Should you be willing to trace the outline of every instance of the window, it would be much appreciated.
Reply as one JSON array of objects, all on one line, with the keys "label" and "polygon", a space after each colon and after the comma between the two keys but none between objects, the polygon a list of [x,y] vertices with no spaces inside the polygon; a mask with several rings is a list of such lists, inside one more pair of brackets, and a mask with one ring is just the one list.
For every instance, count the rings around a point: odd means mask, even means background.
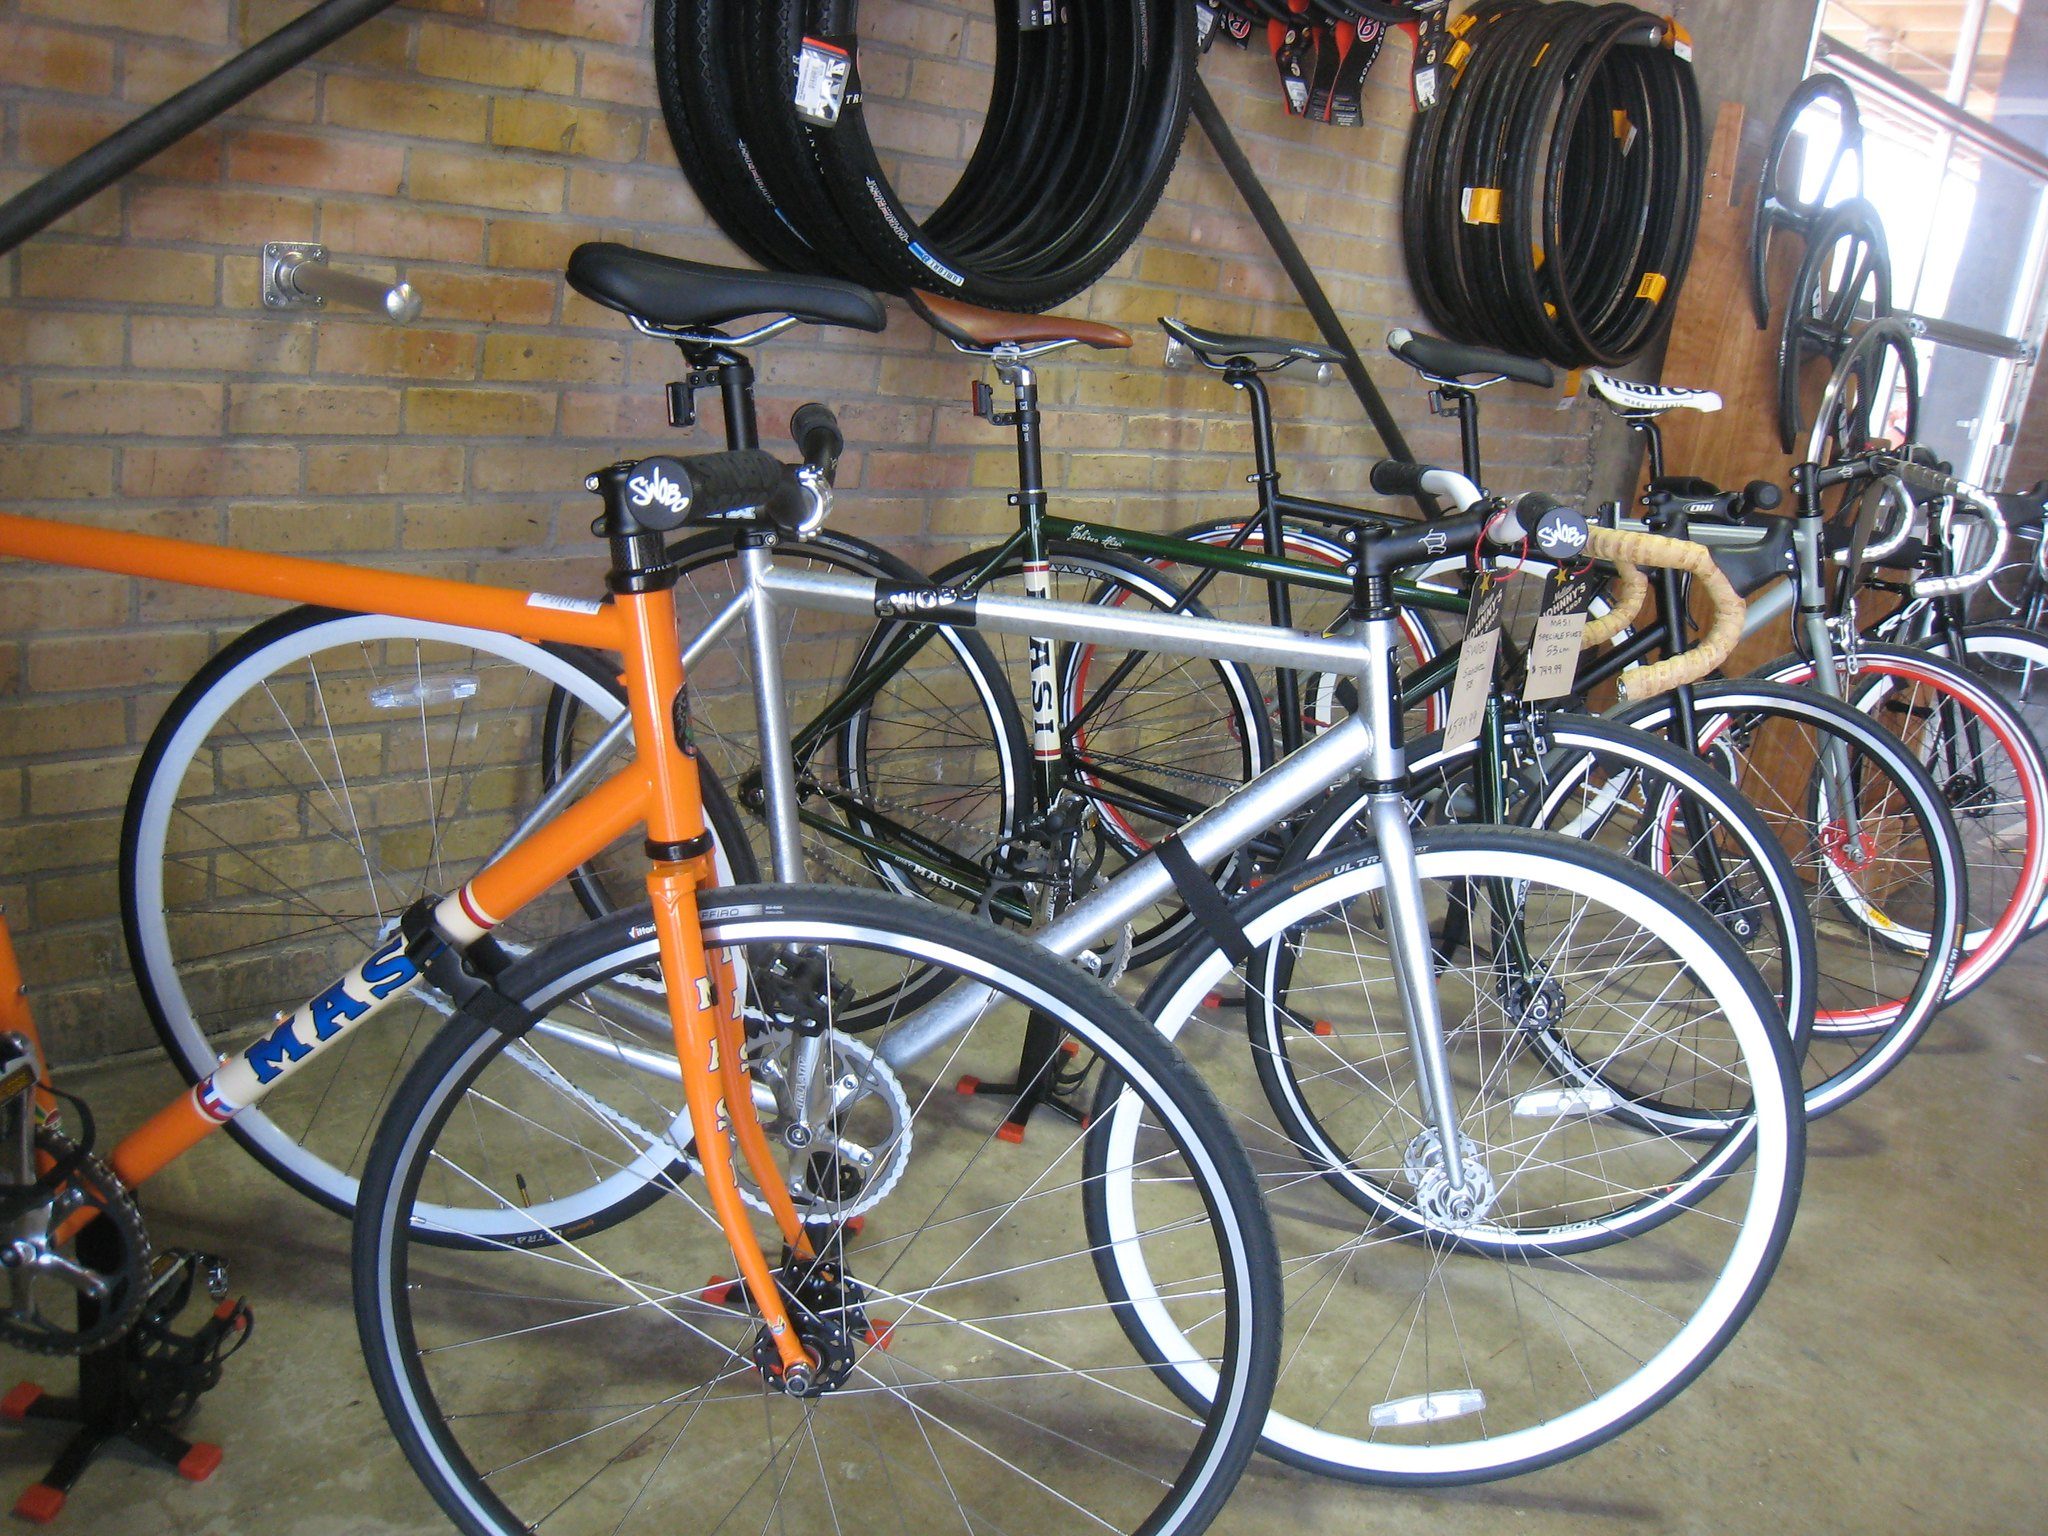
[{"label": "window", "polygon": [[2003,473],[2043,331],[2043,271],[2048,225],[2048,0],[1824,0],[1816,66],[1843,76],[1857,96],[1866,135],[1864,194],[1880,212],[1891,253],[1894,306],[1923,322],[1921,437],[1968,476],[1996,484]]}]

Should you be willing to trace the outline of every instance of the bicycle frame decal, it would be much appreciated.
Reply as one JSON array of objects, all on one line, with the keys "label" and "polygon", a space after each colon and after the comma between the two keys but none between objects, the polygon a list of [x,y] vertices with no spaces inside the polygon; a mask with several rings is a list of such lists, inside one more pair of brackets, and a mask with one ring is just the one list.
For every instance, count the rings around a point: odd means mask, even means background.
[{"label": "bicycle frame decal", "polygon": [[209,1118],[221,1124],[294,1073],[324,1047],[341,1038],[411,989],[421,973],[405,953],[406,940],[399,934],[370,954],[347,976],[337,981],[223,1065],[191,1091],[194,1101]]}]

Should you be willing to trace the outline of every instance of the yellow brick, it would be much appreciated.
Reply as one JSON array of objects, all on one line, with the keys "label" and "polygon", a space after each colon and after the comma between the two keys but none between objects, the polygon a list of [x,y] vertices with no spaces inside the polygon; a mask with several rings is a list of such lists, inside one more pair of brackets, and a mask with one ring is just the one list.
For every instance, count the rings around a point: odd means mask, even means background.
[{"label": "yellow brick", "polygon": [[350,138],[329,132],[291,132],[269,129],[245,129],[233,135],[228,147],[228,175],[230,180],[319,188],[325,190],[389,195],[397,193],[405,168],[404,146]]},{"label": "yellow brick", "polygon": [[130,578],[94,573],[28,573],[28,569],[10,561],[10,574],[0,581],[0,628],[12,633],[42,633],[112,628],[124,622],[130,613]]},{"label": "yellow brick", "polygon": [[447,435],[498,435],[521,436],[545,435],[553,428],[556,404],[554,395],[502,390],[420,387],[406,390],[406,429],[412,432]]},{"label": "yellow brick", "polygon": [[0,362],[12,365],[79,367],[115,366],[121,363],[123,351],[121,316],[116,315],[67,311],[43,311],[8,308],[0,310]]},{"label": "yellow brick", "polygon": [[[38,927],[105,918],[106,914],[119,910],[119,879],[114,871],[99,871],[87,874],[45,876],[36,883],[34,917]],[[39,997],[35,1005],[40,1015],[43,1005]],[[73,1043],[67,1035],[63,1044],[69,1049]]]},{"label": "yellow brick", "polygon": [[[66,692],[134,688],[145,683],[181,683],[202,665],[212,647],[204,634],[152,634],[146,643],[132,635],[39,641],[29,649],[27,678],[30,689],[36,692]],[[38,753],[60,750],[53,742],[31,748]]]},{"label": "yellow brick", "polygon": [[111,39],[14,22],[0,26],[0,82],[36,89],[84,94],[104,94],[112,88],[114,47]]},{"label": "yellow brick", "polygon": [[[112,494],[113,460],[111,449],[73,445],[55,445],[25,442],[0,443],[0,497],[12,501],[49,498],[103,497]],[[127,449],[129,456],[148,450]]]},{"label": "yellow brick", "polygon": [[[123,745],[127,739],[125,705],[119,698],[49,702],[33,699],[8,701],[6,709],[0,709],[0,749],[9,759],[63,753],[68,754]],[[86,685],[88,679],[67,680],[59,677],[59,691],[68,692]]]},{"label": "yellow brick", "polygon": [[641,38],[642,19],[647,8],[642,0],[494,0],[491,18],[498,23],[529,30],[545,30],[573,37],[625,45],[637,44]]},{"label": "yellow brick", "polygon": [[604,239],[604,231],[595,224],[568,224],[559,219],[492,219],[491,223],[490,260],[493,267],[535,267],[548,272],[559,272],[569,264],[569,253],[587,242]]},{"label": "yellow brick", "polygon": [[205,317],[137,317],[131,324],[131,360],[137,368],[190,369],[269,373],[305,373],[308,369],[314,348],[311,327],[270,319],[236,319]]},{"label": "yellow brick", "polygon": [[26,297],[92,299],[128,304],[211,305],[217,288],[214,257],[196,253],[87,245],[54,245],[37,242],[21,251],[21,291]]},{"label": "yellow brick", "polygon": [[258,246],[267,240],[309,237],[317,220],[317,204],[310,198],[290,194],[231,189],[173,186],[139,187],[130,200],[130,234],[137,239],[186,241],[240,247]]},{"label": "yellow brick", "polygon": [[56,816],[117,809],[125,803],[134,774],[134,764],[125,757],[92,761],[70,760],[62,763],[34,766],[28,770],[28,810],[34,816]]},{"label": "yellow brick", "polygon": [[132,0],[23,0],[19,8],[23,13],[53,18],[72,25],[97,26],[160,34],[181,39],[208,40],[228,37],[228,0],[185,0],[170,9],[135,5]]},{"label": "yellow brick", "polygon": [[[652,71],[640,56],[614,56],[591,53],[584,56],[579,96],[584,99],[596,99],[614,103],[652,108],[658,106],[658,94]],[[651,132],[666,142],[665,130],[657,125]]]},{"label": "yellow brick", "polygon": [[442,379],[471,377],[475,373],[480,341],[474,334],[372,324],[350,325],[329,321],[322,324],[319,339],[318,366],[320,373]]},{"label": "yellow brick", "polygon": [[434,22],[423,22],[418,30],[417,67],[424,74],[519,90],[536,90],[558,95],[574,95],[577,56],[566,44],[496,35]]},{"label": "yellow brick", "polygon": [[219,431],[223,390],[219,384],[122,380],[73,380],[38,378],[31,382],[31,421],[36,431],[102,436],[137,434],[153,436],[195,436]]},{"label": "yellow brick", "polygon": [[439,321],[473,321],[523,325],[546,324],[553,319],[560,282],[551,278],[437,272],[421,276],[418,285],[429,315]]},{"label": "yellow brick", "polygon": [[230,507],[228,542],[235,548],[298,554],[357,553],[390,549],[394,543],[398,515],[389,505],[273,504]]},{"label": "yellow brick", "polygon": [[415,200],[487,207],[516,212],[553,213],[563,208],[563,173],[560,168],[506,157],[421,148],[413,151],[408,191]]},{"label": "yellow brick", "polygon": [[385,388],[337,386],[323,383],[234,385],[230,391],[229,430],[239,434],[375,435],[397,432],[399,422],[398,392]]},{"label": "yellow brick", "polygon": [[396,493],[457,492],[462,488],[463,452],[458,446],[392,445],[321,445],[306,450],[306,489],[313,495],[363,495]]},{"label": "yellow brick", "polygon": [[403,521],[403,547],[410,549],[495,549],[522,552],[546,541],[549,519],[546,507],[499,503],[407,509]]},{"label": "yellow brick", "polygon": [[124,496],[154,500],[205,496],[244,495],[291,486],[296,482],[298,454],[291,447],[219,446],[137,446],[124,451],[121,485]]},{"label": "yellow brick", "polygon": [[647,127],[643,118],[593,107],[582,103],[564,103],[502,96],[493,105],[490,142],[508,147],[615,161],[631,161],[637,157]]},{"label": "yellow brick", "polygon": [[486,338],[483,360],[484,378],[509,381],[616,382],[622,377],[625,342],[542,336],[523,336],[497,332]]},{"label": "yellow brick", "polygon": [[[378,203],[348,203],[329,198],[323,202],[320,229],[321,239],[339,261],[351,262],[355,259],[458,262],[473,263],[481,259],[484,248],[485,223],[481,217]],[[427,296],[442,274],[414,275],[414,286],[421,291],[428,318],[441,318]]]},{"label": "yellow brick", "polygon": [[342,126],[426,137],[481,142],[484,138],[491,103],[488,94],[427,86],[416,80],[386,80],[333,73],[326,78],[322,108],[325,121]]}]

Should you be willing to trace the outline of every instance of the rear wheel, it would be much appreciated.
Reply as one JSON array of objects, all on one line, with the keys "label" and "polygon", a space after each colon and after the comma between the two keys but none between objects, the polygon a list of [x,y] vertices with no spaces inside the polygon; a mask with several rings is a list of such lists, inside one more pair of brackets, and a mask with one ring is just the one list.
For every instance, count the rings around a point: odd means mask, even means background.
[{"label": "rear wheel", "polygon": [[[1065,785],[1086,801],[1094,827],[1081,841],[1084,879],[1110,878],[1169,833],[1265,769],[1273,752],[1262,694],[1250,667],[1105,643],[1063,644],[1058,655],[1059,743]],[[1203,604],[1185,602],[1180,588],[1147,565],[1073,545],[1055,543],[1048,550],[1050,598],[1138,612],[1180,611],[1209,618]],[[1133,922],[1129,963],[1142,967],[1177,946],[1191,921],[1180,904],[1158,904]],[[992,635],[987,638],[1017,698],[1030,698],[1029,641],[1022,636]],[[1019,556],[995,567],[981,589],[1025,595],[1024,563]],[[1210,873],[1227,889],[1251,875],[1258,849],[1226,860]],[[941,585],[987,566],[987,552],[958,559],[934,575]]]},{"label": "rear wheel", "polygon": [[[623,713],[613,668],[588,655],[487,632],[303,607],[266,622],[226,647],[180,693],[153,733],[131,792],[122,836],[122,911],[138,986],[164,1047],[188,1081],[198,1082],[217,1066],[224,1045],[299,1007],[394,933],[400,916],[421,895],[450,893],[506,844],[542,795],[539,741],[551,694],[571,696],[592,721]],[[450,1012],[449,1000],[424,983],[229,1123],[227,1130],[270,1170],[332,1210],[352,1210],[361,1165],[391,1090]],[[565,883],[501,927],[499,938],[517,950],[579,925],[585,916]],[[749,871],[744,833],[713,777],[706,776],[706,814],[730,875]],[[578,872],[580,881],[628,882],[640,860],[637,836],[623,839]]]},{"label": "rear wheel", "polygon": [[[1965,995],[1989,975],[2028,931],[2048,889],[2048,769],[2023,720],[1957,663],[1904,647],[1862,642],[1840,681],[1845,700],[1899,738],[1935,781],[1961,838],[1967,871],[1968,911],[1961,946],[1964,957],[1950,984],[1949,999]],[[1790,656],[1759,670],[1759,675],[1794,686],[1813,683],[1814,664]],[[1883,929],[1885,939],[1921,945],[1940,942],[1916,927],[1902,934]]]}]

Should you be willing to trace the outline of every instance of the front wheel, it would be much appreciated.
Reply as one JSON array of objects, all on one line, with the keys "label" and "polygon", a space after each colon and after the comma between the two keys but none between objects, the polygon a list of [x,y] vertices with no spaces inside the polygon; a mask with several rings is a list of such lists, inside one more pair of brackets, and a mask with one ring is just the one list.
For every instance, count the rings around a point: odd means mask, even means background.
[{"label": "front wheel", "polygon": [[[1218,1092],[1255,1159],[1274,1218],[1288,1289],[1283,1364],[1264,1447],[1293,1465],[1366,1483],[1459,1483],[1504,1476],[1559,1462],[1617,1434],[1678,1394],[1734,1335],[1768,1282],[1791,1226],[1805,1146],[1796,1067],[1776,1009],[1730,936],[1658,877],[1605,849],[1518,828],[1460,828],[1423,832],[1415,843],[1464,1166],[1477,1172],[1477,1211],[1461,1215],[1444,1201],[1445,1159],[1432,1118],[1422,1116],[1385,915],[1386,868],[1375,850],[1355,845],[1293,869],[1232,907],[1252,946],[1242,1014],[1209,1007],[1232,965],[1212,943],[1192,943],[1154,982],[1141,1005]],[[1139,1145],[1141,1122],[1108,1080],[1095,1113],[1113,1155]],[[1127,1314],[1157,1359],[1180,1360],[1187,1345],[1150,1311]],[[1133,1229],[1123,1177],[1105,1177],[1098,1190],[1111,1239]],[[1695,1128],[1679,1132],[1635,1111],[1639,1095],[1690,1102]],[[1135,1299],[1158,1288],[1141,1251],[1111,1248],[1124,1289]],[[1199,1372],[1175,1370],[1191,1400],[1204,1400]],[[1539,1028],[1572,1044],[1562,1055],[1534,1039]]]},{"label": "front wheel", "polygon": [[[782,1261],[781,1284],[827,1389],[802,1400],[773,1389],[756,1367],[763,1337],[695,1168],[689,1119],[650,1112],[638,1094],[577,1092],[529,1060],[554,1054],[549,1029],[583,1019],[595,991],[642,975],[657,957],[643,908],[568,936],[508,973],[502,984],[539,1022],[522,1040],[460,1016],[411,1071],[375,1144],[353,1242],[358,1321],[372,1380],[401,1448],[442,1507],[469,1536],[546,1530],[564,1536],[667,1536],[676,1530],[907,1532],[946,1530],[1200,1532],[1217,1513],[1256,1442],[1276,1363],[1279,1276],[1251,1167],[1212,1097],[1166,1042],[1101,983],[1013,934],[901,897],[809,886],[703,893],[700,912],[706,947],[733,960],[758,1105],[792,1043],[754,1005],[760,977],[809,987],[832,1105],[786,1170],[825,1262]],[[997,1139],[1001,1110],[950,1090],[963,1069],[999,1076],[1015,1066],[1026,1014],[1043,1014],[1098,1054],[1123,1085],[1134,1142],[1105,1151],[1108,1126],[1038,1122],[1022,1146]],[[595,1229],[533,1218],[522,1244],[422,1249],[417,1214],[458,1190],[513,1215],[606,1169],[660,1164],[652,1201],[633,1220]],[[840,984],[876,996],[898,976],[945,970],[963,1007],[937,1043],[909,1043],[915,1008],[857,1038],[831,1027]],[[1120,1240],[1145,1259],[1149,1290],[1107,1289],[1109,1262],[1088,1185],[1119,1181]],[[1192,1412],[1170,1390],[1164,1367],[1126,1337],[1134,1309],[1180,1340],[1171,1369],[1211,1388]]]}]

